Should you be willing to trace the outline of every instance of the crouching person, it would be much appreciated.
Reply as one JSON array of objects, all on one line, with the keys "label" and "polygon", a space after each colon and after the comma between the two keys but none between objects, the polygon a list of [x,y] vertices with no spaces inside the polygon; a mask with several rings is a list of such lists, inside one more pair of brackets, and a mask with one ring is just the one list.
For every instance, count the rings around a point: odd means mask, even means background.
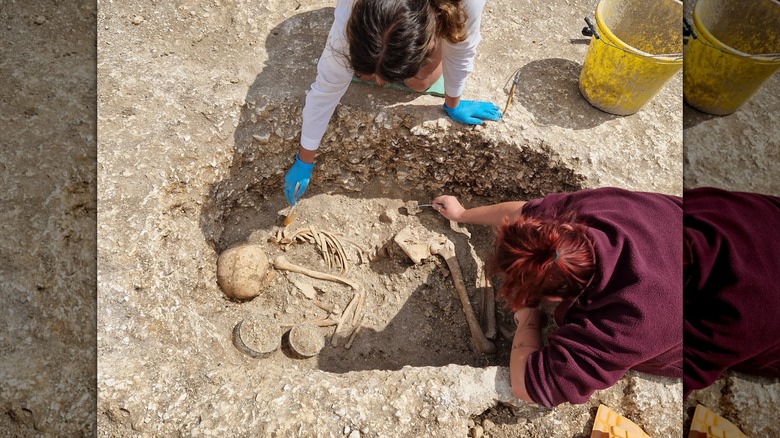
[{"label": "crouching person", "polygon": [[[513,312],[517,326],[510,356],[511,389],[517,398],[549,407],[566,402],[577,404],[586,402],[594,392],[612,386],[630,369],[659,376],[682,378],[682,198],[668,195],[603,188],[548,195],[542,199],[509,202],[466,209],[452,195],[434,198],[434,208],[448,219],[463,223],[490,225],[498,227],[491,265],[492,274],[504,278],[498,295]],[[543,302],[557,303],[553,316],[559,328],[549,335],[547,345],[543,345],[541,333],[546,314],[537,307]]]}]

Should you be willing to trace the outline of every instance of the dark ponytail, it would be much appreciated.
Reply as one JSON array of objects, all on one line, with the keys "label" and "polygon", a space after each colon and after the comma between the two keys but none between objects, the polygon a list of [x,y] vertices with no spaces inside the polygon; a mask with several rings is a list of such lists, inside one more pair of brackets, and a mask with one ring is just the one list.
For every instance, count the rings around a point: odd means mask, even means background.
[{"label": "dark ponytail", "polygon": [[437,18],[437,36],[442,38],[453,44],[459,43],[465,40],[466,36],[466,25],[467,16],[462,0],[429,0],[432,7],[436,12]]},{"label": "dark ponytail", "polygon": [[354,72],[365,75],[376,75],[386,81],[401,81],[414,77],[428,61],[435,47],[434,42],[438,36],[452,43],[462,42],[466,36],[465,24],[466,14],[461,0],[355,0],[346,29],[346,36],[349,49],[347,56]]}]

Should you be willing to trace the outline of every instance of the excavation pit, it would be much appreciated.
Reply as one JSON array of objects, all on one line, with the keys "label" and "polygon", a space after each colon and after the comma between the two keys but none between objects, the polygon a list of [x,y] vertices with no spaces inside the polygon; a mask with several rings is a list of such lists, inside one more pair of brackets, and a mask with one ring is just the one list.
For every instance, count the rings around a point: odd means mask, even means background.
[{"label": "excavation pit", "polygon": [[[398,436],[465,437],[470,417],[492,420],[491,438],[523,436],[585,437],[591,409],[600,402],[633,416],[652,436],[679,436],[679,416],[673,412],[680,387],[634,375],[599,393],[588,404],[547,409],[514,402],[508,388],[506,346],[499,337],[496,356],[475,354],[460,303],[440,256],[415,265],[391,245],[393,233],[410,224],[451,238],[478,316],[480,292],[476,289],[477,257],[485,261],[493,239],[489,228],[464,226],[471,236],[454,229],[428,208],[411,217],[403,206],[412,201],[427,203],[437,194],[455,194],[468,206],[606,185],[669,193],[680,192],[681,135],[674,122],[680,118],[673,87],[634,118],[608,118],[584,103],[576,88],[576,75],[587,46],[568,42],[582,29],[581,18],[593,6],[578,0],[568,14],[548,14],[556,5],[517,9],[513,2],[492,4],[484,16],[480,54],[463,96],[502,105],[507,97],[506,79],[519,67],[523,81],[502,121],[475,128],[452,123],[441,110],[441,99],[354,84],[347,90],[328,127],[310,185],[288,229],[294,231],[309,226],[343,234],[368,249],[385,248],[389,256],[361,263],[348,242],[349,272],[330,271],[314,243],[293,244],[285,251],[268,240],[280,226],[286,204],[280,183],[300,140],[302,106],[333,18],[332,4],[246,1],[161,7],[107,3],[97,19],[106,44],[99,44],[98,277],[98,416],[101,428],[114,436],[190,434],[200,436]],[[326,317],[292,282],[312,282],[317,300],[344,310],[355,292],[347,285],[319,282],[277,270],[267,289],[252,301],[230,301],[219,288],[215,270],[217,259],[227,248],[249,242],[260,244],[271,262],[280,255],[297,264],[367,282],[363,326],[349,349],[327,342],[319,354],[305,360],[291,356],[283,345],[271,357],[253,358],[237,350],[231,341],[232,327],[250,315],[285,324]],[[490,411],[501,403],[514,404],[507,419]],[[121,18],[143,13],[147,20],[137,25]],[[499,324],[511,325],[499,303]],[[328,337],[334,326],[319,328]]]},{"label": "excavation pit", "polygon": [[[274,159],[279,167],[288,167],[285,155],[268,153],[282,147],[270,142],[260,143],[251,132],[262,128],[249,117],[237,132],[237,152],[230,176],[214,186],[202,217],[213,221],[201,223],[207,238],[217,253],[245,242],[260,245],[270,261],[283,254],[292,264],[333,275],[340,275],[360,285],[365,293],[361,328],[348,350],[344,346],[357,324],[320,328],[329,343],[318,355],[302,361],[284,355],[274,356],[281,366],[293,364],[336,373],[370,370],[398,370],[405,366],[442,366],[453,364],[480,367],[508,364],[509,341],[499,336],[494,340],[498,352],[486,355],[474,350],[464,312],[444,258],[431,256],[416,264],[392,240],[404,227],[411,227],[452,240],[471,304],[484,329],[485,312],[484,267],[489,258],[493,240],[492,227],[452,224],[430,208],[417,208],[415,204],[430,204],[435,195],[454,194],[468,207],[509,200],[524,200],[554,192],[578,190],[583,178],[560,162],[548,148],[516,145],[488,139],[480,128],[453,126],[438,120],[412,124],[414,120],[385,113],[383,117],[342,110],[340,119],[318,159],[312,180],[296,211],[296,219],[286,228],[280,224],[286,206],[278,177],[264,179],[258,170]],[[300,273],[282,271],[259,297],[236,308],[241,313],[260,314],[283,327],[328,317],[328,313],[317,306],[295,286],[295,282],[310,281],[318,291],[317,301],[346,310],[355,292],[348,285],[308,278]],[[290,235],[308,228],[340,237],[347,257],[347,273],[330,264],[314,240],[279,246],[278,237],[282,231]],[[498,321],[508,331],[513,330],[511,316],[499,302]],[[264,111],[284,113],[284,108],[270,109],[264,104]],[[247,111],[255,115],[249,103]]]}]

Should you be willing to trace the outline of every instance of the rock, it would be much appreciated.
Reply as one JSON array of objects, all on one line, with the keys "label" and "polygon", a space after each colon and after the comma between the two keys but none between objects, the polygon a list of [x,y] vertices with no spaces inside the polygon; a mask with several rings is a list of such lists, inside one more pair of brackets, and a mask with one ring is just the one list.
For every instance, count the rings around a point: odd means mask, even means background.
[{"label": "rock", "polygon": [[404,205],[405,210],[407,215],[410,216],[418,214],[421,210],[418,205],[420,204],[416,201],[412,200],[411,201],[407,201]]},{"label": "rock", "polygon": [[217,277],[220,288],[229,298],[240,301],[250,300],[259,295],[270,283],[273,271],[269,269],[270,265],[266,255],[259,245],[245,244],[230,248],[222,253],[217,262]]},{"label": "rock", "polygon": [[396,216],[395,212],[391,209],[387,209],[380,214],[379,219],[380,222],[388,224],[391,224],[395,222]]},{"label": "rock", "polygon": [[253,138],[260,143],[265,144],[269,142],[270,138],[270,133],[266,133],[262,135],[254,134],[252,136]]},{"label": "rock", "polygon": [[482,422],[482,426],[484,430],[484,431],[489,432],[495,427],[495,425],[491,420],[486,418]]},{"label": "rock", "polygon": [[46,22],[47,20],[48,19],[44,16],[40,15],[34,19],[35,24],[40,25]]},{"label": "rock", "polygon": [[133,17],[132,22],[135,25],[139,25],[146,19],[142,16],[137,15]]},{"label": "rock", "polygon": [[467,427],[470,429],[474,427],[475,425],[475,421],[473,419],[469,419],[467,423]]},{"label": "rock", "polygon": [[354,430],[349,434],[348,438],[360,438],[361,436],[359,431],[358,430]]},{"label": "rock", "polygon": [[484,431],[482,427],[482,426],[477,425],[473,427],[472,427],[469,432],[469,436],[472,438],[480,438],[484,435]]}]

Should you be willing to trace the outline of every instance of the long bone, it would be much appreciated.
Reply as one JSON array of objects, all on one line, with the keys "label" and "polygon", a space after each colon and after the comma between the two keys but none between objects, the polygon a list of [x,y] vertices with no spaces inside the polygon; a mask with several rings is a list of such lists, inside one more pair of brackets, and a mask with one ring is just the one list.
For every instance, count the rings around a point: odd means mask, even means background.
[{"label": "long bone", "polygon": [[355,309],[352,319],[353,323],[359,320],[362,315],[365,297],[365,293],[359,285],[352,281],[342,277],[330,274],[312,270],[290,263],[282,254],[274,259],[273,265],[277,269],[297,273],[321,280],[336,282],[350,286],[356,292],[349,304],[342,313],[336,328],[332,341],[335,347],[338,343],[338,332],[347,320],[347,316],[352,309]]},{"label": "long bone", "polygon": [[485,335],[488,339],[495,339],[497,334],[496,311],[495,293],[492,282],[483,268],[481,277],[479,282],[485,299],[484,308],[484,317],[486,326]]},{"label": "long bone", "polygon": [[288,261],[284,255],[279,255],[273,262],[275,268],[281,270],[298,273],[317,279],[341,283],[349,286],[356,291],[360,289],[358,285],[352,281],[342,277],[322,272],[311,270],[301,266],[296,265]]},{"label": "long bone", "polygon": [[446,238],[430,241],[430,252],[443,257],[452,275],[453,282],[459,296],[469,327],[473,346],[480,352],[484,354],[490,354],[495,353],[496,349],[495,345],[489,340],[485,336],[475,315],[467,293],[461,270],[456,258],[454,243]]}]

